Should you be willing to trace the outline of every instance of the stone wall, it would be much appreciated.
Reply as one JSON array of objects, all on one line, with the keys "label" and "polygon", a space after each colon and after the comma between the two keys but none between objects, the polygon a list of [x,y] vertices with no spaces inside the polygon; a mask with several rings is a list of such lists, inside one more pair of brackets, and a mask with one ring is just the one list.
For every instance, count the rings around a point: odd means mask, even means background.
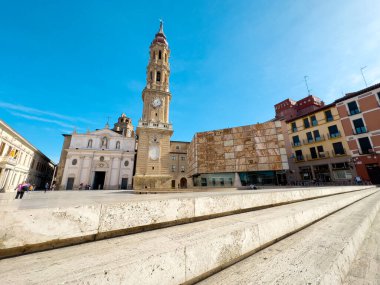
[{"label": "stone wall", "polygon": [[204,173],[237,172],[276,170],[288,169],[284,138],[281,131],[281,123],[278,121],[252,125],[198,133],[194,137],[188,149],[188,175],[194,175]]}]

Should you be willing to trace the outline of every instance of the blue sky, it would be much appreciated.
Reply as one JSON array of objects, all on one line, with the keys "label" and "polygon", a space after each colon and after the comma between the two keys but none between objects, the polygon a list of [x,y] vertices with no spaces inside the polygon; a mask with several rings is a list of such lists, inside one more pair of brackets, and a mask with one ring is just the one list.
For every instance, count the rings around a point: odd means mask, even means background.
[{"label": "blue sky", "polygon": [[142,112],[141,92],[144,87],[149,46],[159,26],[158,19],[162,18],[165,24],[164,28],[171,50],[171,85],[172,99],[170,117],[175,129],[172,139],[190,141],[195,132],[249,124],[266,121],[274,116],[273,105],[289,97],[297,100],[307,95],[303,76],[308,75],[311,92],[328,103],[348,92],[356,91],[365,87],[360,71],[361,67],[368,66],[363,70],[369,85],[380,82],[380,0],[344,1],[340,0],[328,1],[255,1],[251,0],[137,1],[64,0],[6,1],[2,0],[0,12],[0,117],[56,162],[58,162],[63,140],[62,133],[70,133],[75,126],[79,132],[104,127],[109,115],[112,124],[123,111],[132,118],[135,127]]}]

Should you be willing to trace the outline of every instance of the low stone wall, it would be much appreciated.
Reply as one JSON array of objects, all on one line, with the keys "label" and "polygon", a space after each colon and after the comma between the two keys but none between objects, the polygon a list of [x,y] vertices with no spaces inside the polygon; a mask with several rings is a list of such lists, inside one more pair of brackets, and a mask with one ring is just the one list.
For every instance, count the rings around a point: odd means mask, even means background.
[{"label": "low stone wall", "polygon": [[[26,281],[30,284],[142,284],[192,284],[248,256],[288,235],[292,234],[333,213],[367,197],[372,201],[379,198],[376,188],[359,191],[296,203],[214,219],[116,238],[93,242],[65,248],[31,254],[0,261],[0,279],[5,284],[20,284]],[[18,270],[23,267],[27,270]],[[295,274],[301,274],[297,270]]]},{"label": "low stone wall", "polygon": [[372,188],[374,186],[351,186],[347,187],[326,187],[276,191],[246,191],[234,193],[198,193],[174,194],[166,198],[164,194],[155,198],[128,201],[119,203],[86,205],[58,208],[29,209],[4,211],[0,211],[0,220],[2,224],[0,231],[0,257],[12,256],[25,253],[111,237],[179,224],[252,210],[277,205],[342,193]]}]

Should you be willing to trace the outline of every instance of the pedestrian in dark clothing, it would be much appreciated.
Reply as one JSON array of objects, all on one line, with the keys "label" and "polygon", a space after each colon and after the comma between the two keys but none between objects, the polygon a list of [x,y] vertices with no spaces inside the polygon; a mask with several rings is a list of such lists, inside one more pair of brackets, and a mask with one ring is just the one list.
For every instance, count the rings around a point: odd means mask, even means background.
[{"label": "pedestrian in dark clothing", "polygon": [[43,192],[47,193],[46,192],[49,188],[49,184],[50,183],[46,182],[45,187],[45,191]]}]

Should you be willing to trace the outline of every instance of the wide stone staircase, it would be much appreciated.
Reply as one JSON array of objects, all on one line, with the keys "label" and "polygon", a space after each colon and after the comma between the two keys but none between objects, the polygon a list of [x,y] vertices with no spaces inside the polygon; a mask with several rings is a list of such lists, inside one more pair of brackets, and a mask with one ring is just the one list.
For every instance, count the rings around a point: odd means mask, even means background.
[{"label": "wide stone staircase", "polygon": [[110,201],[53,207],[0,210],[0,257],[0,284],[231,284],[380,284],[380,194],[377,187],[369,186],[350,186],[288,189],[272,191],[238,191],[207,193],[190,193],[147,195],[138,195],[116,202]]}]

